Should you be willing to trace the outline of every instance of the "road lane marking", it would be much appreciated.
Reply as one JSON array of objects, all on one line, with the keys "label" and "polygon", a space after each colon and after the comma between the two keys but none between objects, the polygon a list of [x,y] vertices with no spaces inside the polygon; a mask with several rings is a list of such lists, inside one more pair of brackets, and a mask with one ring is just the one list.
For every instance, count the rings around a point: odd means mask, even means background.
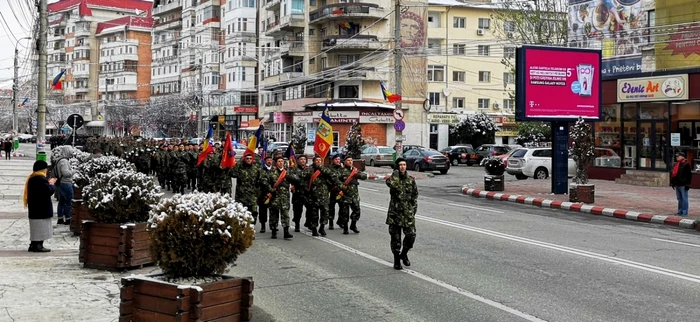
[{"label": "road lane marking", "polygon": [[454,207],[467,208],[477,210],[485,211],[490,212],[503,214],[505,212],[497,210],[488,208],[484,208],[480,207],[466,205],[460,204],[451,203],[447,203],[447,205],[454,206]]},{"label": "road lane marking", "polygon": [[[435,285],[446,289],[476,301],[483,303],[521,318],[528,321],[539,322],[546,322],[546,321],[529,314],[507,306],[498,302],[494,301],[447,283],[410,269],[405,268],[399,271],[415,277]],[[304,231],[303,234],[322,241],[354,254],[388,267],[393,267],[393,263],[384,260],[333,240],[323,237],[314,237],[309,233]]]},{"label": "road lane marking", "polygon": [[359,187],[360,190],[365,190],[375,192],[379,192],[379,190],[377,189],[368,188],[364,187]]},{"label": "road lane marking", "polygon": [[[580,256],[622,265],[654,273],[684,280],[700,284],[700,276],[637,262],[596,253],[560,245],[531,239],[466,225],[420,215],[416,215],[415,219],[431,222],[437,224],[469,231],[486,235],[540,247]],[[382,207],[365,203],[361,203],[368,208],[384,212],[389,209]]]},{"label": "road lane marking", "polygon": [[650,238],[653,240],[664,242],[677,244],[689,246],[695,247],[699,247],[700,249],[700,245],[696,244],[680,242],[671,240],[668,240],[656,238]]}]

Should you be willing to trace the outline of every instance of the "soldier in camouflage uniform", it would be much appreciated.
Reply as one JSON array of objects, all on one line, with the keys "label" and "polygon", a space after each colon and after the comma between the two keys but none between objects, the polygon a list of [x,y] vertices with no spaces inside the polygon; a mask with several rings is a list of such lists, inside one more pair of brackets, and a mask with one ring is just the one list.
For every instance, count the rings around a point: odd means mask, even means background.
[{"label": "soldier in camouflage uniform", "polygon": [[[337,186],[329,186],[330,193],[329,202],[329,230],[334,230],[333,222],[335,218],[336,212],[336,205],[340,205],[340,202],[338,202],[338,196],[341,187]],[[329,168],[333,172],[336,177],[340,178],[343,172],[343,165],[341,162],[341,154],[334,154],[331,158],[331,164]],[[340,217],[339,215],[337,224],[342,228]]]},{"label": "soldier in camouflage uniform", "polygon": [[[259,216],[261,224],[261,228],[260,233],[265,233],[266,231],[265,223],[267,222],[268,218],[268,204],[264,204],[267,197],[267,191],[261,189],[258,196],[258,206]],[[265,158],[265,164],[261,166],[261,170],[263,174],[263,176],[267,176],[272,171],[273,167],[272,157],[269,156]]]},{"label": "soldier in camouflage uniform", "polygon": [[157,166],[157,176],[159,184],[164,189],[168,189],[167,185],[168,185],[167,181],[166,170],[168,166],[167,161],[168,148],[167,143],[161,147],[161,150],[157,151],[155,158]]},{"label": "soldier in camouflage uniform", "polygon": [[[293,193],[292,196],[293,220],[295,227],[295,232],[300,232],[299,225],[304,208],[306,208],[307,210],[306,222],[304,226],[308,226],[308,204],[307,196],[308,192],[302,181],[301,183],[292,185],[291,189]],[[307,177],[307,170],[308,168],[306,164],[307,161],[306,156],[302,155],[297,158],[297,163],[295,167],[289,169],[290,172],[300,179]]]},{"label": "soldier in camouflage uniform", "polygon": [[213,152],[208,154],[205,160],[202,164],[202,171],[203,175],[202,182],[202,192],[209,193],[213,193],[217,192],[218,185],[217,187],[218,180],[221,180],[217,176],[220,163],[220,156],[218,156],[216,152]]},{"label": "soldier in camouflage uniform", "polygon": [[[290,190],[289,192],[290,183],[300,183],[296,176],[285,169],[285,159],[280,156],[275,159],[275,167],[267,174],[267,183],[263,185],[266,186],[268,192],[266,203],[269,199],[270,223],[270,227],[272,234],[271,239],[277,239],[278,224],[281,216],[283,231],[284,229],[284,238],[288,239],[293,237],[289,231],[290,220],[289,216],[290,202]],[[286,176],[281,178],[283,172]],[[275,186],[279,179],[279,185]]]},{"label": "soldier in camouflage uniform", "polygon": [[[399,168],[385,181],[390,190],[391,197],[386,221],[391,237],[390,247],[394,256],[394,268],[398,270],[403,268],[400,261],[406,266],[411,266],[410,262],[407,256],[407,252],[412,248],[416,238],[415,215],[417,211],[418,201],[418,192],[415,180],[412,176],[409,176],[406,170],[407,166],[404,158],[399,158],[395,161]],[[403,249],[401,249],[401,231],[405,236],[403,242]]]},{"label": "soldier in camouflage uniform", "polygon": [[[317,155],[314,159],[313,165],[309,170],[305,179],[309,193],[309,208],[306,213],[310,218],[309,226],[306,228],[311,228],[313,236],[327,236],[324,228],[328,221],[328,210],[329,186],[333,186],[342,187],[342,184],[334,172],[322,165],[322,158]],[[320,222],[319,221],[319,212],[320,214]],[[320,223],[320,228],[317,229]]]},{"label": "soldier in camouflage uniform", "polygon": [[199,155],[196,149],[196,145],[189,145],[187,153],[189,158],[188,165],[188,188],[194,191],[197,189],[197,179],[199,175],[198,173],[197,164],[198,157]]},{"label": "soldier in camouflage uniform", "polygon": [[184,149],[184,145],[181,144],[173,153],[171,156],[173,162],[171,163],[173,175],[173,193],[179,193],[184,194],[184,188],[186,184],[187,178],[187,162],[188,158],[185,150]]},{"label": "soldier in camouflage uniform", "polygon": [[[356,233],[360,232],[357,228],[357,222],[360,218],[361,212],[360,207],[359,180],[367,180],[368,176],[367,174],[353,167],[353,160],[352,156],[345,156],[344,161],[344,166],[341,170],[340,180],[347,183],[344,188],[340,202],[339,219],[339,226],[344,229],[343,234],[349,234],[348,229],[349,218],[352,221],[349,229]],[[350,210],[352,210],[352,215],[350,215]],[[348,179],[351,175],[353,176],[349,179]],[[355,172],[353,175],[353,169]]]},{"label": "soldier in camouflage uniform", "polygon": [[[229,172],[232,178],[236,178],[236,183],[235,200],[243,204],[251,212],[255,225],[258,219],[257,204],[258,195],[260,194],[260,186],[263,182],[263,173],[260,167],[254,163],[254,157],[249,154],[242,158],[241,162],[236,164]],[[263,227],[266,223],[262,223]]]}]

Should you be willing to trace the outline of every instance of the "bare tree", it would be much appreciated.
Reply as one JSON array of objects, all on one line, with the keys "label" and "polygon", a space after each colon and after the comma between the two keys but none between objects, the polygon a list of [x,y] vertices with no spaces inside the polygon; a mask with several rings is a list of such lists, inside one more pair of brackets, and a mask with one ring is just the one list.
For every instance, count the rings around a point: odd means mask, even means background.
[{"label": "bare tree", "polygon": [[176,137],[192,136],[194,134],[197,122],[189,117],[193,114],[192,104],[187,96],[173,95],[161,97],[151,102],[146,109],[141,122],[142,126],[153,131],[155,136]]},{"label": "bare tree", "polygon": [[142,117],[146,109],[147,104],[132,100],[120,100],[119,102],[106,104],[105,109],[105,118],[108,122],[109,127],[111,128],[115,136],[126,136],[131,135],[131,131],[135,125],[140,125]]}]

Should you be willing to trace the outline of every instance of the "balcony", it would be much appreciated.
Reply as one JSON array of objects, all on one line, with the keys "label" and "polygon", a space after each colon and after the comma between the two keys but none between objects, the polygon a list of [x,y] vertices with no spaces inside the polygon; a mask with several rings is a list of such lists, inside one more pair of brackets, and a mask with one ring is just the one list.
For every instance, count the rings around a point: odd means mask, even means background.
[{"label": "balcony", "polygon": [[89,26],[83,27],[76,26],[75,28],[74,37],[89,37],[90,35],[90,31]]},{"label": "balcony", "polygon": [[359,51],[372,51],[381,49],[385,44],[379,41],[377,36],[373,35],[357,35],[332,35],[324,37],[323,42],[323,48],[329,52],[338,51],[346,51],[350,50]]},{"label": "balcony", "polygon": [[[284,81],[291,80],[296,78],[300,78],[304,76],[304,74],[303,72],[295,71],[285,71],[279,75],[280,81]],[[284,70],[288,70],[290,69],[286,69]]]},{"label": "balcony", "polygon": [[329,4],[309,13],[309,23],[314,24],[322,23],[328,21],[340,19],[364,18],[376,20],[381,19],[388,19],[385,9],[380,7],[376,4],[370,3],[341,3]]},{"label": "balcony", "polygon": [[174,29],[178,29],[182,26],[182,22],[180,18],[176,18],[178,19],[175,19],[163,22],[157,21],[154,25],[154,32],[157,32],[165,30]]},{"label": "balcony", "polygon": [[272,102],[265,102],[264,106],[267,107],[275,107],[283,105],[281,101],[274,101]]},{"label": "balcony", "polygon": [[326,67],[323,71],[325,78],[331,78],[337,80],[383,80],[388,79],[388,72],[378,72],[376,67],[363,67],[362,64],[356,63],[351,63],[346,65],[330,67]]},{"label": "balcony", "polygon": [[282,42],[279,48],[281,56],[292,56],[303,57],[305,54],[304,45],[304,41],[286,41]]},{"label": "balcony", "polygon": [[48,53],[49,55],[54,54],[61,54],[65,53],[65,47],[59,47],[53,46],[55,47],[51,47],[48,49]]},{"label": "balcony", "polygon": [[178,56],[174,55],[174,56],[161,57],[152,59],[152,65],[155,66],[162,66],[162,65],[178,61]]},{"label": "balcony", "polygon": [[85,68],[85,70],[79,70],[75,68],[71,68],[71,73],[74,79],[83,78],[89,78],[90,71],[89,68]]},{"label": "balcony", "polygon": [[265,3],[264,8],[265,10],[272,11],[278,11],[280,7],[281,0],[269,0]]},{"label": "balcony", "polygon": [[306,24],[305,22],[304,15],[296,14],[288,15],[283,17],[279,20],[268,24],[265,33],[266,36],[272,37],[276,36],[280,36],[289,31],[293,31],[296,29],[300,29],[304,28]]},{"label": "balcony", "polygon": [[[117,92],[128,91],[137,91],[138,85],[134,83],[130,83],[132,84],[111,84],[107,85],[106,90],[107,93]],[[99,91],[104,92],[105,88],[104,81],[102,81],[100,86]]]},{"label": "balcony", "polygon": [[225,39],[227,44],[242,42],[255,42],[257,38],[255,31],[237,31],[231,33],[227,35]]},{"label": "balcony", "polygon": [[49,33],[48,36],[47,40],[49,43],[65,39],[65,34],[63,34]]},{"label": "balcony", "polygon": [[157,15],[177,10],[181,9],[182,5],[181,0],[172,0],[168,2],[166,1],[161,2],[159,6],[153,9],[153,15]]},{"label": "balcony", "polygon": [[89,87],[74,87],[73,90],[76,94],[79,93],[88,93],[89,91]]}]

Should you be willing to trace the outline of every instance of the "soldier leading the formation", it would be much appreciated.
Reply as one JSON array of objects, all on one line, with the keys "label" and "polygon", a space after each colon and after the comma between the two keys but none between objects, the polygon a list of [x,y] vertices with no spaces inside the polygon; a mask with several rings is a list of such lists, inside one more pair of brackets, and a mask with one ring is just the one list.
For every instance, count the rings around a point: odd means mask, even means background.
[{"label": "soldier leading the formation", "polygon": [[[416,183],[414,178],[407,173],[407,165],[405,159],[398,157],[395,163],[398,167],[386,181],[386,183],[390,190],[391,197],[386,222],[389,227],[389,231],[391,238],[390,245],[394,258],[394,268],[398,270],[402,269],[401,262],[406,266],[411,266],[410,262],[407,256],[408,251],[412,248],[416,238],[415,215],[417,211],[418,201],[418,192]],[[403,248],[402,250],[401,235],[402,231],[405,236],[403,240]]]}]

